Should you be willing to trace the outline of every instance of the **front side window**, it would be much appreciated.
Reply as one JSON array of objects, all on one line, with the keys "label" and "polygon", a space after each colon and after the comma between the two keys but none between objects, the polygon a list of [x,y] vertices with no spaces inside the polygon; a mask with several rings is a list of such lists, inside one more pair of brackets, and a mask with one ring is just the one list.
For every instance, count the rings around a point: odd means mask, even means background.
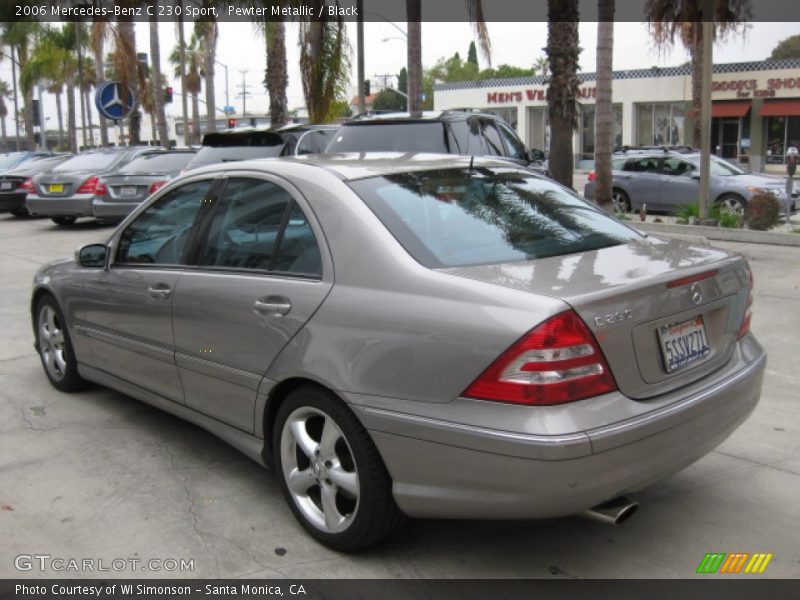
[{"label": "front side window", "polygon": [[639,234],[554,183],[533,177],[529,173],[507,168],[478,168],[474,169],[450,169],[396,174],[353,181],[350,185],[400,243],[419,262],[430,269],[518,261],[576,253],[624,243],[639,238]]},{"label": "front side window", "polygon": [[122,264],[144,264],[177,265],[182,264],[190,232],[196,218],[211,187],[211,181],[206,180],[186,184],[170,192],[152,204],[129,225],[121,235],[116,262]]},{"label": "front side window", "polygon": [[221,197],[202,252],[199,264],[205,266],[238,269],[269,270],[274,257],[280,231],[286,211],[292,199],[290,194],[283,188],[271,182],[257,179],[235,178],[228,181]]},{"label": "front side window", "polygon": [[640,173],[659,173],[659,159],[655,157],[640,157],[638,158],[632,158],[627,160],[624,165],[624,171]]},{"label": "front side window", "polygon": [[664,174],[672,176],[690,178],[696,170],[695,166],[688,161],[677,158],[666,158],[663,164]]},{"label": "front side window", "polygon": [[331,129],[326,130],[313,130],[306,133],[301,139],[296,150],[296,154],[300,155],[307,154],[315,154],[324,153],[328,145],[333,138],[337,130]]},{"label": "front side window", "polygon": [[487,154],[494,156],[502,156],[506,155],[500,135],[495,126],[491,121],[481,119],[481,126],[486,140]]}]

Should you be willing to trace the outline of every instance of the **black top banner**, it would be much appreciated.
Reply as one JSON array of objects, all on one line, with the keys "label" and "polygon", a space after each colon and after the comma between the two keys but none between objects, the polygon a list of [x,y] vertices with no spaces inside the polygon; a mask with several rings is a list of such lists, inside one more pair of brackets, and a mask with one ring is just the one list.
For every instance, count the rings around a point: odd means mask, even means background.
[{"label": "black top banner", "polygon": [[[91,21],[95,20],[172,21],[203,21],[238,22],[293,20],[307,21],[341,19],[347,21],[407,21],[407,2],[403,0],[1,0],[0,21],[36,20],[41,21]],[[471,20],[469,7],[479,7],[485,22],[544,22],[548,20],[548,0],[417,0],[421,8],[421,21],[426,22],[455,22]],[[714,0],[714,15],[703,16],[700,2],[676,1],[662,4],[676,8],[671,15],[673,21],[694,21],[727,19],[734,13],[746,21],[786,21],[787,9],[796,3],[783,0]],[[653,0],[616,0],[614,22],[647,22],[647,9]],[[577,0],[580,21],[598,22],[598,0]],[[562,3],[568,0],[551,0]]]}]

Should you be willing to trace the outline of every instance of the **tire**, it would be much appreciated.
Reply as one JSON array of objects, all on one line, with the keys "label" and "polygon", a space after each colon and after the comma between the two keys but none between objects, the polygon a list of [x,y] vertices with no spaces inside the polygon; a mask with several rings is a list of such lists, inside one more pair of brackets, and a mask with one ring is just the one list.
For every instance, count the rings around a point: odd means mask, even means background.
[{"label": "tire", "polygon": [[55,223],[60,226],[69,226],[73,225],[76,221],[78,217],[72,216],[59,216],[55,217],[51,217],[51,220]]},{"label": "tire", "polygon": [[78,373],[75,353],[63,315],[54,298],[49,295],[44,295],[37,304],[35,312],[36,318],[36,330],[37,348],[45,372],[51,384],[60,391],[69,392],[80,390],[87,386],[87,382]]},{"label": "tire", "polygon": [[612,202],[614,214],[621,213],[627,213],[631,211],[631,202],[627,193],[621,189],[617,188],[613,188],[612,193]]},{"label": "tire", "polygon": [[717,200],[716,202],[720,209],[720,213],[733,214],[744,217],[746,205],[744,201],[741,197],[734,194],[726,194]]},{"label": "tire", "polygon": [[20,207],[12,209],[11,208],[10,213],[15,217],[24,217],[29,216],[29,213],[25,207]]},{"label": "tire", "polygon": [[358,551],[390,537],[401,527],[405,519],[393,499],[391,479],[373,442],[364,428],[342,401],[326,390],[313,386],[304,386],[293,391],[287,396],[277,412],[272,439],[275,467],[285,497],[295,517],[310,535],[328,547],[340,551]]}]

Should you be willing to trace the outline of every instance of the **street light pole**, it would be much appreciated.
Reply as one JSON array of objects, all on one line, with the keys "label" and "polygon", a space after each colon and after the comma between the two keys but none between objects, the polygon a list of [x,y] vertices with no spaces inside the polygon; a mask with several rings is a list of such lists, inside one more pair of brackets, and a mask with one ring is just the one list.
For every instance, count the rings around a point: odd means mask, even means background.
[{"label": "street light pole", "polygon": [[363,10],[363,0],[357,0],[357,12],[358,16],[357,25],[357,76],[359,107],[359,113],[362,114],[366,111],[366,103],[364,85],[365,72],[364,49],[364,33]]},{"label": "street light pole", "polygon": [[224,68],[225,72],[225,88],[226,106],[230,106],[229,89],[228,66],[215,59],[215,63]]},{"label": "street light pole", "polygon": [[16,69],[16,64],[14,46],[11,46],[11,56],[10,56],[12,67],[12,76],[14,92],[14,111],[15,133],[16,134],[15,141],[16,150],[20,151],[20,128],[19,119],[18,96],[18,91]]},{"label": "street light pole", "polygon": [[242,82],[241,86],[242,90],[241,95],[243,103],[242,115],[246,117],[246,98],[247,94],[246,73],[249,71],[245,69],[239,71],[242,75]]},{"label": "street light pole", "polygon": [[702,33],[703,37],[702,45],[701,115],[701,149],[700,170],[699,219],[707,219],[709,212],[708,207],[710,184],[710,154],[711,132],[711,91],[713,60],[712,43],[714,22],[711,0],[704,0],[702,12]]}]

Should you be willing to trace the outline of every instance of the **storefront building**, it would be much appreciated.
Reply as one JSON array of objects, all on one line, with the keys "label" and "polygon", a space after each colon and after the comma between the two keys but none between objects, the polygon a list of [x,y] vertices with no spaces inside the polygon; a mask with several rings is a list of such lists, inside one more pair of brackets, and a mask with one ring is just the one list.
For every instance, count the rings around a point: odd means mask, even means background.
[{"label": "storefront building", "polygon": [[[793,146],[800,148],[800,58],[776,61],[715,64],[713,71],[712,96],[712,151],[753,171],[784,172],[786,148]],[[691,79],[690,64],[674,67],[614,71],[612,84],[615,145],[691,145],[694,120],[691,109]],[[542,76],[523,78],[435,84],[434,108],[438,110],[468,107],[486,110],[505,118],[529,146],[548,151],[550,134],[547,107],[547,89]],[[576,168],[592,168],[594,157],[594,124],[596,89],[594,73],[579,73],[578,124],[573,141]]]}]

